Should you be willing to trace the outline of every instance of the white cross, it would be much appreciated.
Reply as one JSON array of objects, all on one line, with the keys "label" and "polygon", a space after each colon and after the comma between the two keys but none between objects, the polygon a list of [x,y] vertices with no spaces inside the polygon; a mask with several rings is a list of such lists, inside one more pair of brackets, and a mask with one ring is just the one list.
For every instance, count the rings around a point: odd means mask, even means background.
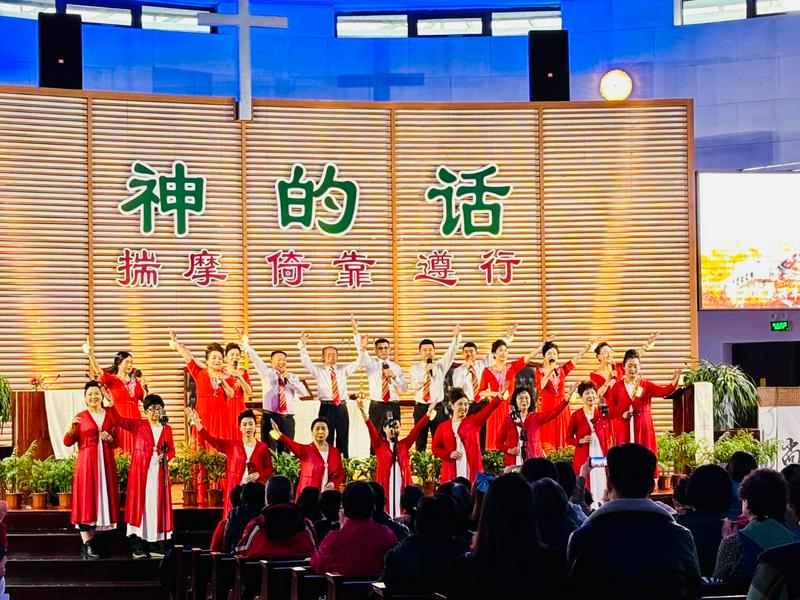
[{"label": "white cross", "polygon": [[238,115],[238,120],[252,120],[252,91],[251,70],[250,27],[288,28],[288,17],[272,16],[250,16],[249,7],[249,0],[238,0],[238,14],[198,13],[198,25],[215,26],[238,26],[238,80],[239,84]]}]

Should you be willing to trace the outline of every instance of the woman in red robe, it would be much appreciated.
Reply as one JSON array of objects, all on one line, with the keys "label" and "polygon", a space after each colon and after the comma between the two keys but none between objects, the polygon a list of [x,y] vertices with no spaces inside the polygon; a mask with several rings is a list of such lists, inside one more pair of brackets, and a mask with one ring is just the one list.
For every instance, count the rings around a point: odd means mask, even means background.
[{"label": "woman in red robe", "polygon": [[[609,447],[608,442],[608,436],[609,424],[607,415],[608,407],[598,407],[598,397],[595,384],[591,381],[581,382],[577,389],[584,405],[571,415],[568,426],[567,441],[576,448],[573,458],[573,465],[576,475],[580,474],[581,468],[590,457],[596,459],[605,457]],[[593,467],[587,480],[587,488],[594,491],[596,501],[600,501],[603,491],[606,487],[606,478],[605,467]]]},{"label": "woman in red robe", "polygon": [[497,438],[505,418],[509,411],[509,403],[508,399],[514,392],[516,376],[533,357],[533,352],[510,363],[508,361],[508,349],[505,340],[500,339],[493,342],[491,351],[494,359],[492,364],[483,369],[479,385],[479,395],[483,398],[493,399],[502,387],[507,393],[501,395],[500,409],[490,415],[486,424],[486,450],[500,449]]},{"label": "woman in red robe", "polygon": [[437,401],[431,404],[428,411],[414,426],[405,438],[399,439],[400,423],[397,417],[390,422],[384,415],[380,431],[370,419],[367,410],[360,401],[358,407],[366,424],[369,433],[371,446],[376,458],[375,481],[383,486],[390,515],[394,518],[400,515],[400,496],[404,488],[412,483],[409,452],[422,430],[436,415]]},{"label": "woman in red robe", "polygon": [[[575,367],[576,363],[592,348],[593,342],[562,365],[558,365],[559,350],[557,345],[551,341],[546,341],[542,348],[543,364],[535,370],[535,387],[540,398],[539,409],[544,412],[549,412],[564,400],[564,390],[566,378]],[[568,413],[564,412],[541,428],[540,435],[542,444],[548,444],[556,448],[563,448],[566,444],[566,434],[569,417]]]},{"label": "woman in red robe", "polygon": [[220,452],[225,454],[227,461],[223,516],[227,516],[232,507],[230,492],[238,485],[256,481],[264,483],[273,473],[273,466],[269,447],[263,442],[257,440],[255,436],[257,429],[255,413],[250,409],[245,410],[239,415],[238,422],[241,435],[240,440],[232,441],[218,438],[210,435],[203,425],[198,413],[191,409],[185,409],[190,425],[194,425],[201,439]]},{"label": "woman in red robe", "polygon": [[[652,410],[652,397],[665,398],[677,389],[681,374],[680,369],[674,370],[672,383],[665,385],[659,385],[642,378],[640,374],[640,356],[637,350],[631,349],[625,353],[623,363],[625,374],[622,380],[613,387],[612,400],[609,407],[612,419],[618,418],[625,424],[615,436],[615,444],[633,442],[644,446],[657,455],[656,441],[651,409]],[[659,477],[659,470],[657,465],[655,477]]]},{"label": "woman in red robe", "polygon": [[[140,419],[140,405],[143,400],[145,393],[143,385],[146,385],[141,376],[141,372],[134,367],[133,357],[129,352],[121,351],[116,354],[112,365],[105,369],[101,368],[94,355],[93,349],[87,343],[84,348],[87,352],[93,377],[98,378],[110,394],[118,412],[122,417]],[[123,430],[117,430],[116,435],[116,445],[125,453],[132,454],[134,447],[134,441],[132,435]]]},{"label": "woman in red robe", "polygon": [[144,408],[147,419],[129,419],[119,415],[112,403],[111,410],[117,420],[118,426],[128,431],[134,436],[135,444],[128,479],[125,510],[125,518],[127,525],[127,534],[130,538],[134,559],[151,557],[162,558],[165,550],[164,542],[171,537],[173,529],[173,517],[168,462],[176,455],[171,427],[161,421],[164,414],[164,400],[156,394],[149,394],[144,399]]},{"label": "woman in red robe", "polygon": [[312,443],[308,444],[301,444],[281,433],[275,422],[271,421],[272,429],[269,434],[272,439],[283,444],[300,459],[300,474],[296,491],[297,498],[306,486],[316,487],[321,491],[328,489],[338,489],[345,479],[344,469],[339,450],[326,442],[330,428],[327,419],[321,417],[314,420],[311,425]]},{"label": "woman in red robe", "polygon": [[82,542],[81,557],[87,559],[100,558],[92,544],[95,532],[116,528],[119,512],[118,484],[113,449],[116,422],[112,413],[103,409],[102,404],[103,396],[99,382],[89,381],[84,387],[87,410],[75,415],[62,443],[68,447],[78,443],[78,451],[73,479],[73,499],[71,521],[80,531]]},{"label": "woman in red robe", "polygon": [[235,343],[228,343],[225,348],[224,361],[224,366],[223,370],[229,385],[233,388],[234,394],[228,403],[227,420],[228,433],[221,438],[235,441],[240,435],[240,424],[239,417],[246,407],[245,402],[252,394],[252,387],[248,371],[239,367],[241,363],[241,347]]},{"label": "woman in red robe", "polygon": [[480,443],[480,431],[493,411],[500,407],[503,401],[502,391],[497,393],[487,405],[468,417],[469,401],[461,388],[452,388],[450,400],[453,411],[452,418],[440,424],[435,432],[432,444],[432,453],[443,461],[440,482],[444,483],[459,477],[465,477],[474,483],[477,473],[483,470]]},{"label": "woman in red robe", "polygon": [[[498,436],[498,448],[504,452],[505,466],[521,465],[527,458],[544,457],[540,436],[540,427],[556,418],[568,405],[568,400],[565,399],[551,410],[547,412],[529,412],[531,397],[529,390],[521,387],[516,389],[511,401],[511,414],[506,416]],[[526,440],[524,457],[520,434],[524,426]]]}]

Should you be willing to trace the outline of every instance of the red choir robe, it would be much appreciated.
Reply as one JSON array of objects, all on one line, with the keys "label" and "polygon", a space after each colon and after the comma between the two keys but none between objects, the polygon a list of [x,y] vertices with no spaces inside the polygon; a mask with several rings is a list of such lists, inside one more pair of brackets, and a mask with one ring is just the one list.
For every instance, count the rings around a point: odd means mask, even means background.
[{"label": "red choir robe", "polygon": [[[147,476],[154,449],[161,455],[165,443],[167,460],[171,460],[176,455],[171,426],[164,425],[158,440],[154,440],[151,425],[147,419],[128,419],[115,413],[118,426],[128,431],[134,436],[135,442],[128,478],[125,509],[125,522],[139,528],[142,523],[142,517],[145,509]],[[162,533],[173,531],[173,520],[171,488],[164,489],[164,485],[160,483],[158,490],[157,532]],[[162,481],[164,465],[159,464],[159,482]],[[110,409],[114,413],[116,407]]]},{"label": "red choir robe", "polygon": [[[118,522],[119,514],[119,502],[117,472],[114,457],[114,442],[101,442],[99,436],[101,431],[105,431],[113,436],[116,432],[116,421],[113,414],[107,410],[100,430],[89,412],[85,410],[77,415],[81,420],[80,424],[66,433],[63,440],[64,446],[71,446],[78,442],[78,452],[73,479],[73,495],[71,519],[72,524],[86,524],[95,523],[97,519],[97,504],[98,486],[106,484],[109,501],[109,511],[112,523]],[[106,478],[105,482],[99,481],[98,461],[97,457],[98,443],[103,443],[103,461]]]},{"label": "red choir robe", "polygon": [[[141,418],[140,404],[142,404],[145,392],[138,378],[134,378],[133,392],[126,384],[123,379],[113,374],[103,371],[99,381],[108,389],[118,413],[123,417],[135,419]],[[116,432],[116,446],[128,454],[133,454],[134,440],[132,435],[126,431],[121,429]]]},{"label": "red choir robe", "polygon": [[[540,427],[556,418],[568,405],[568,401],[564,400],[550,411],[528,412],[523,424],[527,435],[527,458],[544,457],[540,436]],[[498,448],[504,452],[506,466],[512,466],[516,464],[516,455],[508,454],[508,449],[517,448],[519,444],[519,424],[512,420],[510,416],[505,417],[498,436]]]},{"label": "red choir robe", "polygon": [[[212,436],[236,441],[241,435],[237,425],[234,432],[230,431],[230,412],[232,398],[228,398],[222,385],[215,386],[212,382],[207,369],[201,367],[193,358],[187,363],[186,367],[196,383],[196,404],[195,408],[204,426]],[[200,438],[196,436],[197,441],[202,445]],[[227,383],[231,383],[230,378],[226,378]],[[235,416],[238,420],[238,412]]]},{"label": "red choir robe", "polygon": [[[325,463],[320,452],[314,443],[300,444],[282,433],[278,442],[285,444],[288,449],[300,459],[300,473],[296,491],[297,498],[305,487],[314,486],[323,491],[322,483],[325,467]],[[328,468],[328,481],[333,483],[336,489],[344,482],[345,474],[340,452],[333,445],[329,444],[328,458],[327,462]]]},{"label": "red choir robe", "polygon": [[[244,390],[237,378],[232,375],[226,378],[226,382],[234,389],[234,396],[228,399],[226,395],[227,408],[225,414],[224,430],[223,435],[218,436],[225,439],[234,440],[239,438],[241,434],[239,427],[238,417],[245,409],[245,397]],[[243,369],[242,375],[243,379],[252,387],[248,371]]]},{"label": "red choir robe", "polygon": [[[483,470],[479,436],[481,429],[489,417],[503,402],[502,397],[496,396],[488,404],[475,414],[465,417],[459,425],[458,434],[461,439],[466,457],[469,473],[469,479],[474,483],[477,473]],[[441,482],[444,483],[453,480],[457,475],[457,461],[450,457],[451,453],[457,449],[457,443],[452,425],[452,418],[438,425],[434,435],[432,445],[433,454],[441,459],[442,463]]]},{"label": "red choir robe", "polygon": [[[513,395],[515,387],[515,378],[521,369],[525,367],[525,359],[521,357],[507,364],[507,367],[504,378],[506,383],[508,394],[507,398],[502,398],[499,410],[491,414],[487,422],[486,429],[486,450],[500,449],[497,438],[505,417],[509,412],[510,399]],[[479,391],[489,390],[494,391],[499,391],[501,383],[489,365],[482,372],[481,379],[479,385]]]},{"label": "red choir robe", "polygon": [[[394,456],[389,441],[381,437],[380,432],[371,420],[367,420],[366,424],[368,429],[371,445],[376,457],[376,466],[375,479],[385,490],[387,507],[390,497],[391,475]],[[410,467],[410,458],[409,453],[421,431],[429,422],[427,414],[418,421],[406,437],[398,440],[396,445],[397,455],[397,460],[402,475],[401,490],[413,482]]]},{"label": "red choir robe", "polygon": [[[573,465],[576,475],[580,475],[580,469],[589,457],[589,443],[581,443],[580,440],[584,437],[591,434],[591,426],[582,407],[571,414],[567,432],[567,442],[576,447],[573,459]],[[591,420],[603,452],[603,457],[607,454],[609,446],[609,419],[603,415],[597,407]],[[587,486],[590,484],[587,479]]]},{"label": "red choir robe", "polygon": [[[614,430],[614,443],[618,445],[632,441],[644,446],[657,455],[656,440],[651,410],[653,397],[663,398],[675,391],[676,387],[671,384],[659,385],[645,379],[640,379],[638,387],[633,393],[633,399],[629,394],[623,380],[619,381],[613,386],[613,404],[609,407],[611,416],[624,424],[620,431]],[[634,440],[630,439],[630,417],[626,419],[621,416],[630,409],[633,411],[633,426]],[[655,477],[659,476],[660,470],[657,465]]]},{"label": "red choir robe", "polygon": [[[621,418],[613,417],[608,417],[608,443],[609,447],[616,444],[615,440],[622,428],[628,425],[622,422]],[[594,371],[589,374],[590,379],[599,390],[606,383],[606,379],[600,372]],[[625,374],[624,369],[621,363],[613,363],[613,372],[616,378],[615,385],[622,381]],[[613,386],[608,387],[603,395],[606,405],[610,407],[613,401]]]},{"label": "red choir robe", "polygon": [[[548,412],[558,405],[564,400],[565,390],[565,380],[574,367],[573,361],[567,361],[552,372],[544,388],[541,384],[544,371],[540,368],[535,369],[535,388],[540,399],[539,407],[542,412]],[[556,448],[563,448],[566,444],[566,434],[569,417],[567,412],[563,412],[550,422],[544,425],[540,431],[541,444],[548,444]]]},{"label": "red choir robe", "polygon": [[242,440],[234,441],[217,438],[210,435],[204,427],[198,433],[200,438],[209,445],[225,455],[227,460],[225,491],[225,501],[223,511],[224,516],[232,508],[230,498],[230,490],[240,484],[248,468],[252,471],[258,472],[259,476],[258,481],[265,483],[274,471],[269,447],[265,443],[257,441],[249,461],[247,461],[245,445]]}]

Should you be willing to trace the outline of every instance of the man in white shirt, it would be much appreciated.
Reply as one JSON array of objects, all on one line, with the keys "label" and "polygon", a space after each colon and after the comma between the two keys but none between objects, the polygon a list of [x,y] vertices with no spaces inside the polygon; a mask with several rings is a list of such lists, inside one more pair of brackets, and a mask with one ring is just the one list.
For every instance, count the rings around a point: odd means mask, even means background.
[{"label": "man in white shirt", "polygon": [[[365,349],[361,349],[362,357],[362,365],[368,378],[370,404],[369,409],[369,417],[378,429],[382,430],[383,419],[388,412],[392,412],[395,419],[399,422],[400,418],[399,399],[399,394],[406,392],[408,387],[403,375],[402,368],[396,363],[389,359],[390,349],[390,344],[387,338],[377,338],[374,343],[375,352],[376,356],[370,356]],[[358,347],[361,347],[361,340],[358,331],[358,322],[354,317],[352,321]]]},{"label": "man in white shirt", "polygon": [[241,335],[241,344],[258,374],[262,387],[262,402],[261,439],[272,449],[276,449],[280,452],[285,452],[284,444],[276,443],[268,433],[271,429],[270,420],[274,421],[282,433],[294,440],[295,430],[295,416],[296,403],[308,393],[304,385],[296,375],[288,372],[286,362],[287,356],[285,352],[278,350],[272,352],[270,358],[270,365],[267,365],[249,344],[248,336]]},{"label": "man in white shirt", "polygon": [[415,395],[414,418],[416,424],[427,412],[431,403],[437,402],[437,417],[422,429],[416,443],[417,451],[424,451],[427,446],[428,430],[433,435],[440,422],[444,421],[443,405],[442,401],[445,393],[445,377],[454,360],[460,338],[460,326],[456,325],[453,329],[453,338],[444,355],[439,360],[434,360],[435,354],[435,345],[431,339],[423,339],[418,345],[420,361],[411,366],[410,372],[411,388]]},{"label": "man in white shirt", "polygon": [[[491,352],[479,359],[476,343],[467,342],[462,345],[462,354],[464,361],[461,365],[454,369],[452,375],[453,386],[462,389],[470,404],[468,415],[474,414],[482,409],[488,402],[488,398],[482,398],[479,393],[479,386],[484,369],[491,365],[493,361],[493,353]],[[507,329],[505,337],[500,339],[507,345],[512,342],[517,328],[517,324],[512,324]],[[482,450],[485,450],[486,432],[486,425],[481,430],[480,441]]]},{"label": "man in white shirt", "polygon": [[322,348],[323,365],[318,365],[313,363],[307,351],[308,335],[304,330],[300,335],[300,340],[298,344],[302,364],[315,379],[317,398],[320,402],[319,417],[326,419],[330,428],[327,443],[335,445],[345,459],[349,457],[349,417],[346,403],[349,398],[347,383],[347,378],[360,368],[363,354],[363,349],[368,339],[356,339],[356,347],[359,348],[357,359],[344,365],[337,365],[338,349],[332,346]]}]

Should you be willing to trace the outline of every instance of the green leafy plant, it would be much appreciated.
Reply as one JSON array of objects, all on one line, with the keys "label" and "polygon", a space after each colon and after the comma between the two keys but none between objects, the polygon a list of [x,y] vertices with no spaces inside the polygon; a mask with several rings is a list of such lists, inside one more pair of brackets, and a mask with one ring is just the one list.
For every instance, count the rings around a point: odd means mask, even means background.
[{"label": "green leafy plant", "polygon": [[362,481],[370,481],[374,480],[376,467],[376,457],[373,455],[363,459],[353,458],[343,460],[346,478],[346,482],[361,480]]},{"label": "green leafy plant", "polygon": [[505,467],[505,453],[499,450],[485,450],[482,455],[482,459],[483,471],[488,474],[498,476],[502,474]]},{"label": "green leafy plant", "polygon": [[115,449],[115,461],[118,480],[118,487],[120,491],[126,490],[130,467],[132,458],[130,454],[123,452],[119,449]]},{"label": "green leafy plant", "polygon": [[726,430],[745,425],[748,418],[754,409],[758,407],[760,401],[755,385],[748,375],[738,367],[722,363],[717,364],[701,361],[694,368],[684,375],[684,385],[690,385],[697,382],[710,382],[713,390],[714,422],[716,430]]},{"label": "green leafy plant", "polygon": [[196,476],[199,465],[199,459],[196,451],[187,442],[178,442],[176,450],[176,455],[169,463],[171,477],[175,480],[183,484],[185,490],[193,490]]},{"label": "green leafy plant", "polygon": [[11,421],[11,396],[12,390],[7,378],[0,375],[0,434],[2,434],[5,423]]},{"label": "green leafy plant", "polygon": [[674,467],[675,445],[675,438],[671,432],[660,432],[656,437],[657,457],[662,476],[672,473]]},{"label": "green leafy plant", "polygon": [[575,446],[568,445],[561,448],[557,448],[549,444],[543,444],[543,452],[546,458],[552,462],[565,461],[572,462],[575,452]]},{"label": "green leafy plant", "polygon": [[279,453],[275,450],[271,450],[274,473],[288,477],[294,486],[299,481],[300,468],[300,463],[299,459],[290,453],[283,452]]},{"label": "green leafy plant", "polygon": [[75,454],[63,459],[55,459],[54,474],[53,472],[54,484],[57,492],[64,493],[71,493],[73,488],[73,482],[75,467]]},{"label": "green leafy plant", "polygon": [[6,490],[10,493],[23,493],[29,491],[31,470],[33,465],[34,455],[37,445],[34,440],[23,454],[18,454],[18,446],[14,447],[11,455],[3,459],[5,475]]},{"label": "green leafy plant", "polygon": [[208,449],[197,450],[197,459],[204,469],[203,481],[208,484],[211,489],[221,489],[221,479],[225,476],[227,464],[226,456],[223,453]]},{"label": "green leafy plant", "polygon": [[779,450],[779,440],[770,440],[760,441],[756,439],[746,430],[740,430],[735,432],[725,432],[714,444],[712,451],[712,458],[714,462],[722,464],[728,462],[733,454],[738,451],[748,452],[753,455],[760,466],[766,466],[773,462]]},{"label": "green leafy plant", "polygon": [[673,434],[674,446],[673,462],[675,474],[680,475],[685,474],[687,470],[695,468],[702,459],[704,452],[704,445],[696,437],[694,432],[684,432],[680,434]]},{"label": "green leafy plant", "polygon": [[421,452],[413,450],[410,454],[410,466],[412,474],[420,484],[431,483],[436,483],[440,481],[442,467],[441,460],[430,452],[425,451]]},{"label": "green leafy plant", "polygon": [[30,490],[34,493],[48,493],[55,485],[55,475],[56,465],[54,457],[50,456],[44,460],[34,460],[31,467],[30,476]]}]

